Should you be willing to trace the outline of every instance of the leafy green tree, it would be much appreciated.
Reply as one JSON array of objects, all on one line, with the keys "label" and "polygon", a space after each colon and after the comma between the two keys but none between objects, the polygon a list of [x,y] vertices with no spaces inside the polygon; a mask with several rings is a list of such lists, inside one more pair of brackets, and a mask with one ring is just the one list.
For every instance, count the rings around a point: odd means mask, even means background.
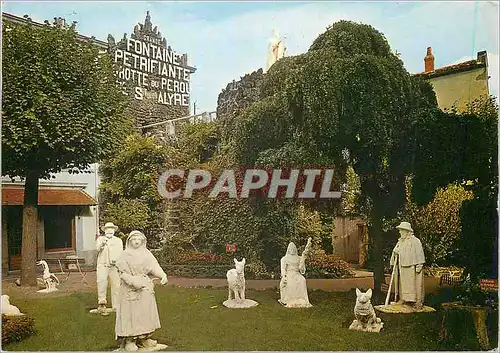
[{"label": "leafy green tree", "polygon": [[134,229],[142,230],[146,236],[151,247],[155,248],[164,235],[163,230],[165,201],[158,191],[158,179],[165,169],[182,167],[192,157],[182,153],[173,146],[160,144],[151,137],[144,137],[138,134],[132,134],[117,143],[119,148],[113,157],[106,159],[100,166],[101,184],[100,188],[102,216],[103,223],[114,219],[122,232],[128,232]]},{"label": "leafy green tree", "polygon": [[47,21],[40,29],[28,19],[25,24],[4,24],[2,31],[3,70],[2,115],[2,166],[4,175],[17,176],[25,178],[25,191],[23,212],[22,259],[22,272],[21,279],[23,285],[36,285],[35,263],[36,259],[36,230],[38,190],[39,180],[67,168],[76,171],[86,168],[89,164],[102,160],[114,149],[115,143],[130,125],[123,111],[127,101],[117,86],[112,59],[106,55],[100,55],[97,47],[90,42],[83,42],[77,38],[74,26],[67,28],[59,24],[50,25]]},{"label": "leafy green tree", "polygon": [[393,53],[383,35],[370,26],[341,20],[331,26],[313,42],[308,52],[298,56],[281,59],[270,68],[262,85],[262,100],[252,105],[239,116],[232,143],[238,160],[247,163],[265,163],[271,165],[296,164],[313,164],[327,166],[335,166],[337,187],[346,182],[346,170],[350,165],[358,177],[360,189],[359,202],[368,218],[371,244],[370,248],[373,253],[375,290],[378,296],[384,278],[382,258],[383,241],[385,232],[384,223],[398,215],[404,203],[405,195],[404,181],[412,166],[411,154],[415,139],[414,127],[421,115],[425,115],[427,110],[438,107],[431,85],[413,77],[407,72],[398,56]]},{"label": "leafy green tree", "polygon": [[219,125],[211,122],[201,122],[194,124],[184,124],[180,130],[178,138],[175,147],[184,154],[186,158],[192,163],[200,163],[205,162],[212,158],[217,153],[219,146]]},{"label": "leafy green tree", "polygon": [[342,199],[342,212],[344,215],[355,216],[363,215],[363,212],[358,205],[361,191],[361,187],[359,178],[356,174],[352,166],[349,166],[346,171],[345,195]]},{"label": "leafy green tree", "polygon": [[498,105],[493,97],[485,97],[471,103],[465,111],[448,113],[440,112],[422,117],[416,129],[420,142],[416,144],[414,162],[415,174],[413,180],[412,194],[417,204],[425,204],[430,200],[437,189],[453,182],[461,183],[474,194],[474,198],[463,202],[460,212],[462,229],[459,241],[460,261],[466,268],[465,274],[470,273],[474,282],[481,276],[497,276],[498,250],[498,221],[497,206],[498,184]]},{"label": "leafy green tree", "polygon": [[[100,173],[102,177],[101,189],[102,214],[103,221],[115,220],[121,231],[128,232],[134,229],[143,230],[151,247],[156,248],[167,235],[166,224],[166,208],[179,204],[179,200],[169,201],[164,200],[158,191],[158,181],[161,174],[168,169],[188,168],[193,167],[211,158],[218,150],[218,126],[213,123],[199,123],[197,124],[185,124],[179,127],[176,137],[167,143],[160,143],[153,137],[145,137],[138,134],[132,134],[118,142],[119,148],[117,153],[113,157],[106,160],[100,165]],[[177,235],[175,247],[191,243],[193,237],[190,233],[181,239]],[[132,214],[134,207],[137,207],[136,214]],[[169,239],[171,245],[174,239]]]},{"label": "leafy green tree", "polygon": [[451,184],[445,188],[439,188],[434,198],[427,205],[417,206],[411,199],[411,193],[408,194],[408,202],[405,208],[405,217],[411,224],[422,243],[426,257],[426,263],[430,265],[459,265],[458,251],[461,228],[460,210],[464,201],[473,199],[473,192],[460,185]]},{"label": "leafy green tree", "polygon": [[115,203],[108,204],[104,212],[105,213],[103,218],[108,222],[112,222],[117,225],[119,225],[118,233],[123,237],[127,236],[132,230],[140,230],[144,232],[147,227],[151,217],[151,212],[146,204],[137,199],[127,200],[129,199],[122,199]]}]

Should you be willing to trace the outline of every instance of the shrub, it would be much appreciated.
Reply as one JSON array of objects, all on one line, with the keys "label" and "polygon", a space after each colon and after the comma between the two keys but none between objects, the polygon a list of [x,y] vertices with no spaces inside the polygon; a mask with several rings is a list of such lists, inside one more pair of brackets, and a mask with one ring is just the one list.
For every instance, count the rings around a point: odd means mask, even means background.
[{"label": "shrub", "polygon": [[193,251],[189,251],[179,254],[177,257],[172,263],[180,265],[181,264],[203,265],[216,264],[230,264],[231,260],[227,256],[223,256],[212,253],[208,253]]},{"label": "shrub", "polygon": [[[167,263],[162,266],[169,276],[190,277],[213,278],[226,278],[227,271],[235,267],[234,266],[233,262],[221,256],[216,256],[205,254],[202,255],[198,254],[189,258],[187,255],[184,261],[180,260],[176,263]],[[269,279],[273,278],[271,274],[267,270],[265,266],[261,261],[257,260],[257,261],[248,263],[245,268],[245,279]]]},{"label": "shrub", "polygon": [[273,277],[272,275],[267,269],[265,265],[262,261],[257,260],[252,262],[251,262],[246,265],[245,274],[245,278],[248,279],[269,279]]},{"label": "shrub", "polygon": [[225,278],[226,274],[230,267],[226,265],[178,265],[168,264],[163,267],[166,272],[169,276],[188,277],[213,278]]},{"label": "shrub", "polygon": [[[459,240],[462,228],[460,216],[460,212],[463,202],[467,200],[471,200],[474,196],[472,192],[465,189],[465,187],[460,185],[451,184],[443,188],[438,189],[433,199],[427,204],[419,207],[408,198],[405,210],[406,215],[415,231],[415,235],[421,240],[427,263],[431,265],[438,265],[442,266],[461,263],[457,257],[459,253]],[[408,188],[411,184],[411,180],[407,180]]]},{"label": "shrub", "polygon": [[489,304],[495,307],[499,306],[498,305],[498,296],[495,292],[494,296],[491,292],[489,292],[482,290],[479,284],[474,282],[468,277],[465,281],[455,288],[456,294],[456,300],[460,302],[465,305],[479,305],[484,306]]},{"label": "shrub", "polygon": [[15,342],[19,342],[23,339],[35,334],[35,330],[34,321],[32,318],[25,316],[12,316],[2,315],[2,345],[4,345]]},{"label": "shrub", "polygon": [[306,273],[308,278],[340,278],[353,277],[353,273],[348,263],[344,261],[335,255],[327,255],[323,250],[319,250],[312,253],[309,259],[309,265]]}]

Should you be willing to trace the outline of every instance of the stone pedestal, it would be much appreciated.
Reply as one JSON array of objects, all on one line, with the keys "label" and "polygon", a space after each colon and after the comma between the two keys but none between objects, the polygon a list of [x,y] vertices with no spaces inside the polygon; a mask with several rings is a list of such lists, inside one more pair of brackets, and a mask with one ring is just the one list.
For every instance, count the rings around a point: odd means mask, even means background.
[{"label": "stone pedestal", "polygon": [[254,301],[255,300],[247,299],[241,300],[239,301],[235,299],[230,299],[232,300],[227,300],[223,302],[223,306],[230,308],[248,308],[253,307],[258,305],[258,302]]},{"label": "stone pedestal", "polygon": [[281,301],[281,299],[278,299],[278,301],[283,307],[288,308],[311,308],[312,306],[313,305],[308,302],[307,302],[304,300],[298,300],[291,303],[286,303],[286,304]]},{"label": "stone pedestal", "polygon": [[374,310],[375,309],[381,312],[394,314],[403,313],[410,313],[429,312],[433,312],[437,311],[433,308],[428,306],[423,306],[423,307],[419,309],[411,305],[407,304],[394,303],[389,305],[382,305],[374,306]]},{"label": "stone pedestal", "polygon": [[[165,349],[169,347],[168,346],[164,344],[158,344],[155,346],[150,348],[140,347],[139,347],[137,351],[141,352],[146,351],[160,351]],[[113,351],[127,351],[122,347],[119,348]]]},{"label": "stone pedestal", "polygon": [[377,318],[377,321],[371,325],[363,325],[362,323],[355,319],[352,323],[349,328],[350,330],[354,330],[366,332],[374,332],[379,333],[382,328],[383,328],[383,324],[379,318]]},{"label": "stone pedestal", "polygon": [[99,314],[103,316],[107,316],[111,313],[117,311],[113,308],[108,308],[100,309],[96,308],[98,309],[92,309],[88,312],[94,314]]}]

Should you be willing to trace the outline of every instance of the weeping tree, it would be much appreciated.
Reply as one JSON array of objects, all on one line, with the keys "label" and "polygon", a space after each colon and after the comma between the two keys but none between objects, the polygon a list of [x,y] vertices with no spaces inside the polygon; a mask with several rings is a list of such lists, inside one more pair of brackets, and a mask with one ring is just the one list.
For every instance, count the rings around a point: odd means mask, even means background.
[{"label": "weeping tree", "polygon": [[117,86],[111,57],[100,55],[98,47],[90,42],[83,42],[78,38],[74,26],[68,27],[56,23],[52,25],[47,22],[43,26],[35,25],[28,17],[25,24],[5,24],[2,29],[3,70],[2,115],[2,173],[11,177],[22,177],[25,181],[23,213],[21,281],[23,285],[36,285],[37,242],[36,237],[39,179],[49,178],[51,173],[56,173],[64,169],[77,172],[102,159],[113,151],[116,142],[131,126],[130,121],[123,112],[126,104],[125,97]]},{"label": "weeping tree", "polygon": [[270,68],[262,85],[261,100],[245,110],[237,120],[233,145],[239,160],[246,163],[264,163],[273,165],[308,164],[335,166],[338,184],[346,182],[346,169],[351,166],[359,177],[360,193],[359,197],[369,221],[369,232],[374,263],[375,294],[379,295],[384,276],[382,258],[383,243],[386,223],[398,215],[405,201],[405,177],[412,169],[412,154],[416,136],[415,126],[420,117],[437,106],[435,95],[430,85],[410,75],[397,55],[391,52],[388,42],[382,34],[369,25],[340,21],[332,25],[314,41],[307,53],[281,59]]}]

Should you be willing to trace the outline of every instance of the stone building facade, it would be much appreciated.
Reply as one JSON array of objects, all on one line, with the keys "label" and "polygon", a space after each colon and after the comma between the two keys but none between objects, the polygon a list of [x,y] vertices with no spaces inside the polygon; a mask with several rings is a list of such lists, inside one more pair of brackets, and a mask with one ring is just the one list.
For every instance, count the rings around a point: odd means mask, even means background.
[{"label": "stone building facade", "polygon": [[[146,85],[142,99],[133,99],[129,108],[130,113],[135,117],[137,126],[140,127],[175,119],[186,117],[190,115],[189,99],[188,105],[168,104],[158,103],[158,96],[163,90],[159,87],[153,87],[151,82],[158,82],[161,87],[163,83],[161,78],[165,79],[168,77],[160,74],[161,70],[144,70],[141,60],[145,59],[149,59],[148,65],[151,65],[151,60],[161,62],[153,67],[156,69],[162,62],[166,61],[164,57],[160,60],[156,60],[157,57],[156,52],[171,53],[173,52],[165,37],[163,37],[157,26],[153,26],[150,15],[148,10],[144,23],[140,23],[136,24],[129,38],[133,40],[133,44],[142,43],[149,51],[152,47],[159,48],[148,52],[149,58],[141,55],[136,66],[142,69],[133,70],[140,74],[147,73]],[[114,37],[110,34],[107,39],[108,43],[107,50],[110,55],[115,58],[115,62],[119,61],[117,51],[123,53],[131,50],[130,43],[126,33],[120,41],[116,42]],[[179,66],[188,70],[190,75],[194,73],[196,69],[188,64],[188,58],[187,54],[182,54],[178,60]],[[135,58],[129,57],[128,61],[123,60],[121,64],[117,63],[121,69],[127,69],[128,66],[135,67],[132,63]],[[127,93],[134,96],[134,88],[140,85],[136,82],[130,82],[130,86],[126,87]]]}]

